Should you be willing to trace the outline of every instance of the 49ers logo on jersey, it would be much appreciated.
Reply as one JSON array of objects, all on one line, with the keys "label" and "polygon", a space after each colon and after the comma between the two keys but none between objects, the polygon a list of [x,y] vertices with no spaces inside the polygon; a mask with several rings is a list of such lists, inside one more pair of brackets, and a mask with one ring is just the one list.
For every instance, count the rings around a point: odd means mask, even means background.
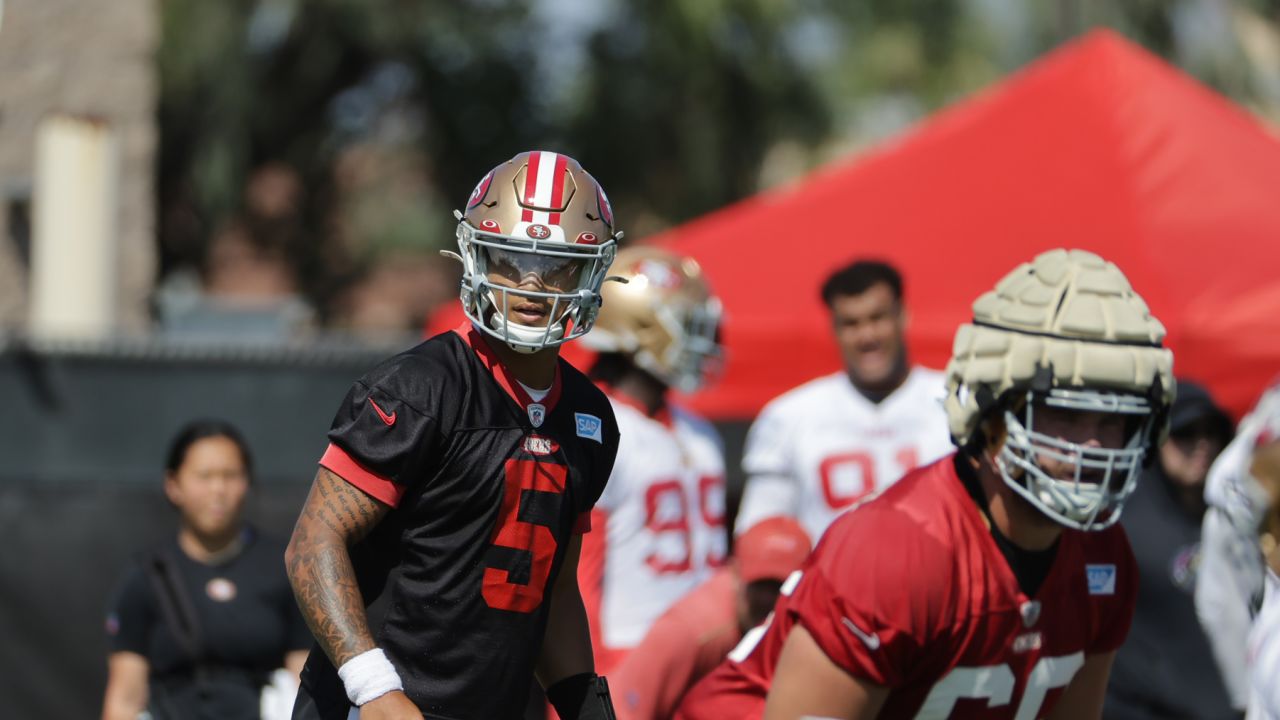
[{"label": "49ers logo on jersey", "polygon": [[523,448],[527,453],[538,456],[546,456],[551,455],[559,450],[559,445],[553,439],[537,435],[528,435],[524,441]]}]

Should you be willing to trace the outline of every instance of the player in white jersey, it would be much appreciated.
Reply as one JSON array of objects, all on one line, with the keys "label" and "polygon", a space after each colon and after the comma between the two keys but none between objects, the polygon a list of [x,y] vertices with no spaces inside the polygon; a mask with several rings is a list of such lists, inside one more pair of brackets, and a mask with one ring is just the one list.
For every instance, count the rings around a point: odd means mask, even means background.
[{"label": "player in white jersey", "polygon": [[580,567],[580,583],[590,618],[597,666],[605,672],[641,642],[652,623],[685,594],[705,580],[726,559],[727,535],[724,526],[725,471],[721,441],[710,423],[670,403],[669,390],[694,391],[719,357],[718,332],[721,312],[695,261],[655,248],[635,247],[620,251],[610,270],[628,283],[611,283],[604,289],[602,310],[586,342],[600,352],[589,375],[603,388],[613,404],[621,436],[618,456],[604,493],[596,505],[593,530],[585,539]]},{"label": "player in white jersey", "polygon": [[781,515],[796,517],[816,541],[836,516],[853,504],[887,487],[908,471],[951,452],[951,443],[942,402],[945,392],[942,373],[909,364],[904,336],[907,321],[901,276],[890,264],[862,259],[832,274],[820,292],[829,310],[845,369],[806,383],[771,401],[752,425],[744,452],[743,469],[748,478],[734,529],[739,534],[765,518]]},{"label": "player in white jersey", "polygon": [[1205,499],[1208,508],[1203,519],[1200,560],[1195,591],[1197,614],[1212,648],[1234,708],[1244,710],[1249,695],[1245,648],[1254,613],[1263,595],[1265,574],[1263,561],[1256,542],[1257,530],[1270,500],[1263,488],[1249,471],[1251,454],[1270,418],[1280,416],[1280,379],[1261,395],[1254,408],[1239,424],[1235,438],[1215,460],[1206,482]]},{"label": "player in white jersey", "polygon": [[1246,467],[1250,476],[1256,482],[1267,500],[1261,521],[1259,549],[1264,560],[1264,597],[1261,609],[1254,621],[1248,636],[1246,655],[1248,668],[1247,678],[1249,687],[1248,720],[1280,720],[1280,578],[1277,574],[1280,570],[1280,407],[1273,403],[1260,424]]}]

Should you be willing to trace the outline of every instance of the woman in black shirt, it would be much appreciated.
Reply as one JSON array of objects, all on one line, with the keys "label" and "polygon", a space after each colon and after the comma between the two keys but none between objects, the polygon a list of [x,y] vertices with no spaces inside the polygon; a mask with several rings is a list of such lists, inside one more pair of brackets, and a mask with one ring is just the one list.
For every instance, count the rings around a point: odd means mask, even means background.
[{"label": "woman in black shirt", "polygon": [[143,554],[127,571],[117,589],[108,611],[109,673],[103,712],[103,720],[134,720],[146,708],[155,720],[170,718],[259,718],[262,689],[282,664],[291,673],[293,686],[312,640],[297,609],[283,569],[283,543],[260,536],[242,517],[250,482],[251,463],[248,448],[235,427],[220,421],[199,421],[184,428],[173,441],[166,464],[165,493],[180,515],[178,536]]}]

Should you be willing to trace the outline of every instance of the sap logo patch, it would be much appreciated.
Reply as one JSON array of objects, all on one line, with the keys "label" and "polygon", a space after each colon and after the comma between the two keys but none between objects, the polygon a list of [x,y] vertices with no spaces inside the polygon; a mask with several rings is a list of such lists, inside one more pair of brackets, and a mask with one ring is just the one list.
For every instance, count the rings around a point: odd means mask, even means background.
[{"label": "sap logo patch", "polygon": [[523,445],[525,451],[533,455],[544,456],[553,454],[559,449],[558,445],[553,439],[536,435],[531,435],[526,437]]},{"label": "sap logo patch", "polygon": [[577,436],[593,440],[603,445],[602,428],[602,421],[596,416],[584,413],[575,413],[576,429]]},{"label": "sap logo patch", "polygon": [[1114,595],[1116,582],[1116,566],[1112,564],[1086,564],[1086,573],[1089,595]]}]

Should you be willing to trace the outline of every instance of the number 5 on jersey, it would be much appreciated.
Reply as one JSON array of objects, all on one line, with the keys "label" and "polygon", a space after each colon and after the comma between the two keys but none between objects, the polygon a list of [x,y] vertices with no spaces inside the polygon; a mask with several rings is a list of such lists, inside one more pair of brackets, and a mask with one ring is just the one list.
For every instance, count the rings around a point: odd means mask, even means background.
[{"label": "number 5 on jersey", "polygon": [[508,459],[505,464],[505,491],[490,547],[486,553],[482,595],[488,607],[524,613],[532,612],[540,606],[558,546],[556,538],[551,528],[557,521],[567,477],[567,467],[548,462],[524,459]]}]

